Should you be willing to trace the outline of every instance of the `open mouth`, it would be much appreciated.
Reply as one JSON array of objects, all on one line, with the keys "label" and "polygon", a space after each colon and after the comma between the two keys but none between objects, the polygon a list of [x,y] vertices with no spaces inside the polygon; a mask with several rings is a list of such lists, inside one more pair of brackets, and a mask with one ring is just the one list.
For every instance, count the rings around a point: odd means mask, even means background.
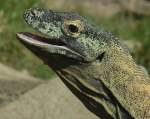
[{"label": "open mouth", "polygon": [[39,48],[52,54],[57,54],[64,55],[68,57],[82,61],[84,60],[84,57],[78,53],[67,46],[68,45],[63,42],[62,41],[61,39],[51,38],[47,38],[40,36],[27,32],[19,32],[21,33],[17,33],[17,38],[24,44],[28,46]]},{"label": "open mouth", "polygon": [[24,38],[21,40],[26,40],[30,38],[30,39],[32,42],[36,42],[48,44],[62,46],[66,46],[66,44],[60,40],[58,42],[58,39],[52,38],[52,39],[40,36],[27,32],[23,32],[19,33],[16,35],[20,38]]}]

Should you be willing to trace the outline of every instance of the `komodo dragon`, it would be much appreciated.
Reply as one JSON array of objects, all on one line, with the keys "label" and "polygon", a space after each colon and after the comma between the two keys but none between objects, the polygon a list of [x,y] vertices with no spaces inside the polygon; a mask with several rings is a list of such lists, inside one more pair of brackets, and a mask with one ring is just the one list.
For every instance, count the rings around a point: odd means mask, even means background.
[{"label": "komodo dragon", "polygon": [[42,35],[37,35],[27,32],[23,32],[17,33],[17,38],[29,49],[36,55],[43,60],[45,64],[52,68],[65,84],[71,91],[85,106],[89,110],[99,117],[101,119],[150,119],[150,80],[149,76],[145,74],[143,70],[135,63],[127,48],[118,38],[114,37],[111,33],[107,32],[101,28],[98,28],[91,24],[84,18],[76,13],[70,12],[62,12],[49,10],[41,8],[31,8],[25,11],[24,16],[25,21],[35,29],[39,31]]}]

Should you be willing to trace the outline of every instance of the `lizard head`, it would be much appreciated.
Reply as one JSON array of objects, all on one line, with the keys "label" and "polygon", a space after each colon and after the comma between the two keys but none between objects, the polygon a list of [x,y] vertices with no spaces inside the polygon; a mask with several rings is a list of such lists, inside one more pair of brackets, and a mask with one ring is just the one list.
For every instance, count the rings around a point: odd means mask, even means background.
[{"label": "lizard head", "polygon": [[97,33],[95,28],[82,17],[76,13],[68,12],[61,12],[43,9],[41,8],[32,8],[27,10],[24,13],[24,18],[27,23],[28,24],[45,36],[45,37],[25,32],[18,33],[17,36],[27,47],[37,55],[41,57],[41,54],[54,55],[56,55],[69,58],[76,60],[80,62],[90,62],[94,60],[100,56],[104,52],[105,44],[103,37],[102,40],[97,40],[97,37],[95,37]]},{"label": "lizard head", "polygon": [[[32,8],[25,11],[24,16],[25,21],[31,26],[35,29],[40,32],[41,35],[37,35],[27,32],[23,32],[17,33],[17,38],[29,49],[36,55],[40,58],[53,69],[67,86],[83,103],[89,110],[97,115],[103,119],[110,119],[112,118],[105,108],[105,102],[107,106],[107,100],[109,99],[108,92],[101,83],[100,81],[95,79],[103,74],[105,74],[102,76],[107,77],[106,72],[109,72],[109,69],[104,66],[107,64],[108,68],[113,61],[115,62],[117,57],[112,55],[119,53],[110,50],[114,49],[113,43],[118,44],[115,46],[120,46],[115,38],[109,33],[101,29],[97,29],[94,25],[91,24],[85,19],[76,13],[68,12],[61,12],[43,9],[41,8]],[[115,58],[109,62],[108,61],[111,57]],[[111,53],[108,58],[109,51]],[[122,48],[118,47],[119,51]],[[112,48],[109,47],[112,46]]]}]

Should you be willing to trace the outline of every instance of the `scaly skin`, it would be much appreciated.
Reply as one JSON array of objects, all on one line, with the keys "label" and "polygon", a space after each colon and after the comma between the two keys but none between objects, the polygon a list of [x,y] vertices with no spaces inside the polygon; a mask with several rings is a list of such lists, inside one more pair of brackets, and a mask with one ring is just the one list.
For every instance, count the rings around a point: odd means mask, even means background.
[{"label": "scaly skin", "polygon": [[47,37],[47,38],[42,37],[29,33],[18,33],[17,36],[24,45],[40,58],[56,72],[61,79],[72,92],[75,96],[79,98],[85,106],[89,110],[98,116],[102,119],[150,119],[150,81],[149,76],[145,74],[143,70],[135,63],[127,48],[121,42],[118,38],[114,37],[111,33],[107,32],[100,28],[99,29],[89,23],[82,17],[75,13],[67,12],[60,12],[38,8],[32,8],[24,12],[24,18],[27,23]]}]

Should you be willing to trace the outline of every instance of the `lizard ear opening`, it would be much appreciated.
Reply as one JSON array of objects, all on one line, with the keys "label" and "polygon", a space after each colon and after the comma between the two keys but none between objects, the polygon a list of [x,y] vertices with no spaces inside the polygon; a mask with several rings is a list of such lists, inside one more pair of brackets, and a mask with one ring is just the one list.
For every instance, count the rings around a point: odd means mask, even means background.
[{"label": "lizard ear opening", "polygon": [[102,53],[95,59],[98,60],[101,62],[103,60],[105,53],[105,52]]}]

